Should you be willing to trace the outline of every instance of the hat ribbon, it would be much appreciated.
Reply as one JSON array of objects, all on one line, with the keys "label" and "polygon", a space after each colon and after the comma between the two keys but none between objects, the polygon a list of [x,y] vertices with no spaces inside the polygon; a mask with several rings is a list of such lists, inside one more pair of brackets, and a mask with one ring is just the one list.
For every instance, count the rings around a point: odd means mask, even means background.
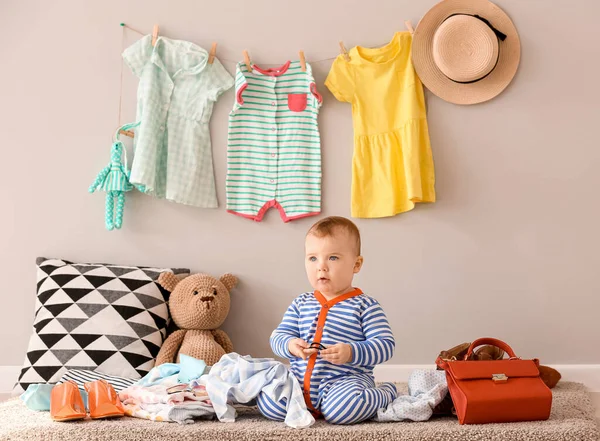
[{"label": "hat ribbon", "polygon": [[503,33],[494,27],[487,19],[476,14],[455,13],[447,17],[444,21],[448,19],[453,16],[460,15],[465,15],[474,17],[480,20],[486,24],[495,34],[499,40],[504,41],[507,37],[507,35]]}]

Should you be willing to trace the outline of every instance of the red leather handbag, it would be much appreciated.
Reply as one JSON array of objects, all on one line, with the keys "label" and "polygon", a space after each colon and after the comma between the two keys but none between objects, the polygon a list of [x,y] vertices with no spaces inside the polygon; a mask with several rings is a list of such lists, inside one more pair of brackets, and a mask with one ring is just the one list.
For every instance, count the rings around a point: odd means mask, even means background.
[{"label": "red leather handbag", "polygon": [[[464,361],[437,358],[436,365],[445,370],[449,390],[460,424],[477,424],[545,420],[549,418],[552,404],[552,392],[544,383],[540,377],[538,360],[521,360],[505,342],[491,338],[483,338],[473,342],[469,348]],[[477,347],[485,344],[493,345],[502,349],[509,355],[509,359],[485,361],[466,361]]]}]

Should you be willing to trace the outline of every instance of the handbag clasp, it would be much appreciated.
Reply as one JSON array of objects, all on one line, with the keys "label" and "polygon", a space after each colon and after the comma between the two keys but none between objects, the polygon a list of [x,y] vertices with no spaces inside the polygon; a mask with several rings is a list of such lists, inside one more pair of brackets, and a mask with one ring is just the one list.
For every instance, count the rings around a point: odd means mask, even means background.
[{"label": "handbag clasp", "polygon": [[508,377],[504,374],[492,374],[492,379],[496,384],[505,383],[508,381]]}]

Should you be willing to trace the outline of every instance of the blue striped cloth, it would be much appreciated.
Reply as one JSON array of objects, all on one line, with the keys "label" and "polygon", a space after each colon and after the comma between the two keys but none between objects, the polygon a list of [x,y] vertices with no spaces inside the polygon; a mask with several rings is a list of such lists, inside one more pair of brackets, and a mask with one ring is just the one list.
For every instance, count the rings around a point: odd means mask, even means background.
[{"label": "blue striped cloth", "polygon": [[126,388],[136,383],[138,380],[115,376],[102,373],[90,370],[76,369],[70,369],[59,379],[58,384],[69,381],[74,382],[82,392],[85,392],[84,384],[87,382],[92,382],[98,380],[105,380],[114,388],[117,393]]},{"label": "blue striped cloth", "polygon": [[[352,348],[353,356],[351,361],[344,365],[335,365],[318,357],[313,370],[310,383],[310,393],[313,406],[319,410],[322,395],[318,392],[331,383],[355,375],[373,378],[373,369],[375,365],[383,363],[392,357],[395,347],[395,340],[386,316],[378,301],[364,293],[335,304],[328,313],[320,343],[326,347],[339,343],[348,343]],[[288,348],[289,341],[294,338],[301,338],[309,343],[313,343],[317,325],[318,316],[322,306],[311,291],[296,298],[288,308],[281,323],[272,334],[270,341],[272,349],[277,356],[290,359],[292,372],[302,385],[308,361],[292,356]]]},{"label": "blue striped cloth", "polygon": [[314,423],[314,419],[306,407],[300,385],[296,379],[282,363],[270,358],[253,358],[249,356],[241,356],[236,353],[230,353],[223,356],[218,363],[211,367],[210,373],[191,383],[204,385],[219,420],[223,422],[235,422],[236,410],[228,403],[251,404],[261,395],[275,402],[286,401],[286,410],[285,423],[289,426],[295,428],[304,428],[309,427]]}]

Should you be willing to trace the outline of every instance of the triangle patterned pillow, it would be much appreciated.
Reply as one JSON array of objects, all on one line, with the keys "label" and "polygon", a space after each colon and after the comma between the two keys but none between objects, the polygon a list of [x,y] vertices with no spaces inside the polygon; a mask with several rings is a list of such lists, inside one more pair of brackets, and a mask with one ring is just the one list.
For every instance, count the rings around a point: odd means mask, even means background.
[{"label": "triangle patterned pillow", "polygon": [[169,293],[157,284],[157,280],[161,272],[169,271],[176,274],[189,275],[189,269],[170,269],[102,264],[80,264],[58,259],[37,258],[37,295],[33,328],[24,364],[15,387],[15,393],[24,390],[32,383],[56,383],[68,369],[95,370],[102,373],[133,379],[141,379],[154,365],[155,359],[166,335],[169,317],[167,303]]}]

